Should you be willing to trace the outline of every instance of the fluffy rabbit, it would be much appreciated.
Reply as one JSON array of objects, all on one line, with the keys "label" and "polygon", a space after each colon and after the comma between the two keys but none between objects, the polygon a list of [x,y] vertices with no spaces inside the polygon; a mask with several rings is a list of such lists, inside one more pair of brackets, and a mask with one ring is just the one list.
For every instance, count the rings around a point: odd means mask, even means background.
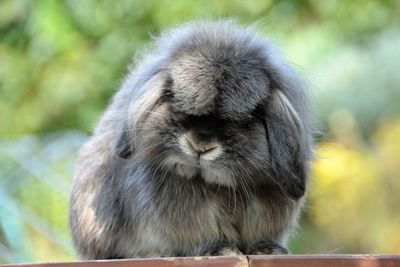
[{"label": "fluffy rabbit", "polygon": [[285,248],[289,233],[295,227],[307,185],[309,166],[312,155],[311,118],[302,82],[266,40],[255,35],[251,29],[242,29],[227,21],[204,21],[186,25],[165,33],[155,41],[155,46],[129,74],[97,126],[93,135],[81,151],[74,180],[70,205],[70,225],[75,245],[80,259],[98,259],[208,255],[256,254],[283,254],[289,251]]}]

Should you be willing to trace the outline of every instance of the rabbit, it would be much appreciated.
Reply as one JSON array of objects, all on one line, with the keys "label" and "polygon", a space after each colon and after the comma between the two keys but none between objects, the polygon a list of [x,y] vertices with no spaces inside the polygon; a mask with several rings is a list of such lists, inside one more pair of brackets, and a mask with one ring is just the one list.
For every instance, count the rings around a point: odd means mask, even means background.
[{"label": "rabbit", "polygon": [[79,259],[110,259],[144,257],[207,256],[253,254],[288,254],[287,243],[290,234],[296,227],[308,185],[310,162],[312,158],[312,114],[304,83],[267,40],[259,36],[252,27],[243,28],[230,20],[192,22],[164,32],[154,40],[154,47],[145,53],[129,72],[95,129],[93,135],[81,149],[76,168],[70,201],[69,225]]}]

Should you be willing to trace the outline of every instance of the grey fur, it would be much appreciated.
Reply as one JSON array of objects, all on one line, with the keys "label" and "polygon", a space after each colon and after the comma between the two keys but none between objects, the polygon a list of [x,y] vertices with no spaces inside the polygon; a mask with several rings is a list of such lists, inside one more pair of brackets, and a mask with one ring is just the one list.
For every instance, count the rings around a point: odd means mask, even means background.
[{"label": "grey fur", "polygon": [[[92,137],[81,150],[72,190],[70,210],[70,225],[75,245],[80,259],[93,259],[207,255],[288,253],[285,248],[288,236],[295,226],[307,185],[309,165],[312,156],[311,117],[302,82],[266,40],[259,37],[250,29],[242,29],[228,21],[205,21],[189,24],[165,33],[155,41],[155,48],[131,71],[97,126]],[[215,145],[211,152],[198,156],[191,145],[191,141]]]}]

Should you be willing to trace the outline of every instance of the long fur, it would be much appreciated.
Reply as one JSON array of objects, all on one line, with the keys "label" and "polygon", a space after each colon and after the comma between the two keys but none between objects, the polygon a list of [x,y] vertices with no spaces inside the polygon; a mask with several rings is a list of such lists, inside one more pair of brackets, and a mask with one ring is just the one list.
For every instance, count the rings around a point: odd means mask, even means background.
[{"label": "long fur", "polygon": [[155,47],[134,66],[98,124],[92,137],[81,150],[74,179],[70,207],[70,229],[80,259],[94,259],[210,255],[287,253],[286,244],[289,234],[295,226],[307,187],[309,164],[312,157],[311,116],[302,82],[268,42],[249,29],[239,28],[231,21],[203,21],[185,25],[163,33],[155,42]]}]

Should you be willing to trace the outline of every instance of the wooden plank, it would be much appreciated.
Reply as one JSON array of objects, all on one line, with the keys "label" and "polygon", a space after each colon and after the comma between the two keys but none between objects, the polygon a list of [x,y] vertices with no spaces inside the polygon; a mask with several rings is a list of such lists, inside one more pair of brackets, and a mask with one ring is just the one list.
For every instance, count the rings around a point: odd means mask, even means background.
[{"label": "wooden plank", "polygon": [[148,267],[153,266],[158,267],[181,266],[209,266],[226,267],[228,266],[243,267],[249,266],[254,267],[324,267],[340,267],[344,266],[355,267],[400,267],[400,255],[370,255],[365,254],[361,255],[288,255],[250,256],[220,257],[190,257],[168,258],[159,258],[112,260],[90,261],[66,262],[49,263],[27,264],[1,265],[8,267],[97,267]]},{"label": "wooden plank", "polygon": [[189,257],[167,258],[156,258],[158,259],[151,258],[135,259],[113,260],[88,261],[70,262],[45,263],[31,264],[3,265],[9,267],[98,267],[152,267],[189,266],[209,266],[226,267],[230,266],[241,267],[248,267],[248,262],[246,256],[236,256],[232,257]]},{"label": "wooden plank", "polygon": [[339,267],[343,266],[350,267],[400,267],[400,255],[373,255],[363,254],[361,255],[303,255],[281,256],[276,255],[264,256],[248,256],[249,266],[254,267],[298,267],[302,266],[313,267],[328,267],[332,266]]}]

